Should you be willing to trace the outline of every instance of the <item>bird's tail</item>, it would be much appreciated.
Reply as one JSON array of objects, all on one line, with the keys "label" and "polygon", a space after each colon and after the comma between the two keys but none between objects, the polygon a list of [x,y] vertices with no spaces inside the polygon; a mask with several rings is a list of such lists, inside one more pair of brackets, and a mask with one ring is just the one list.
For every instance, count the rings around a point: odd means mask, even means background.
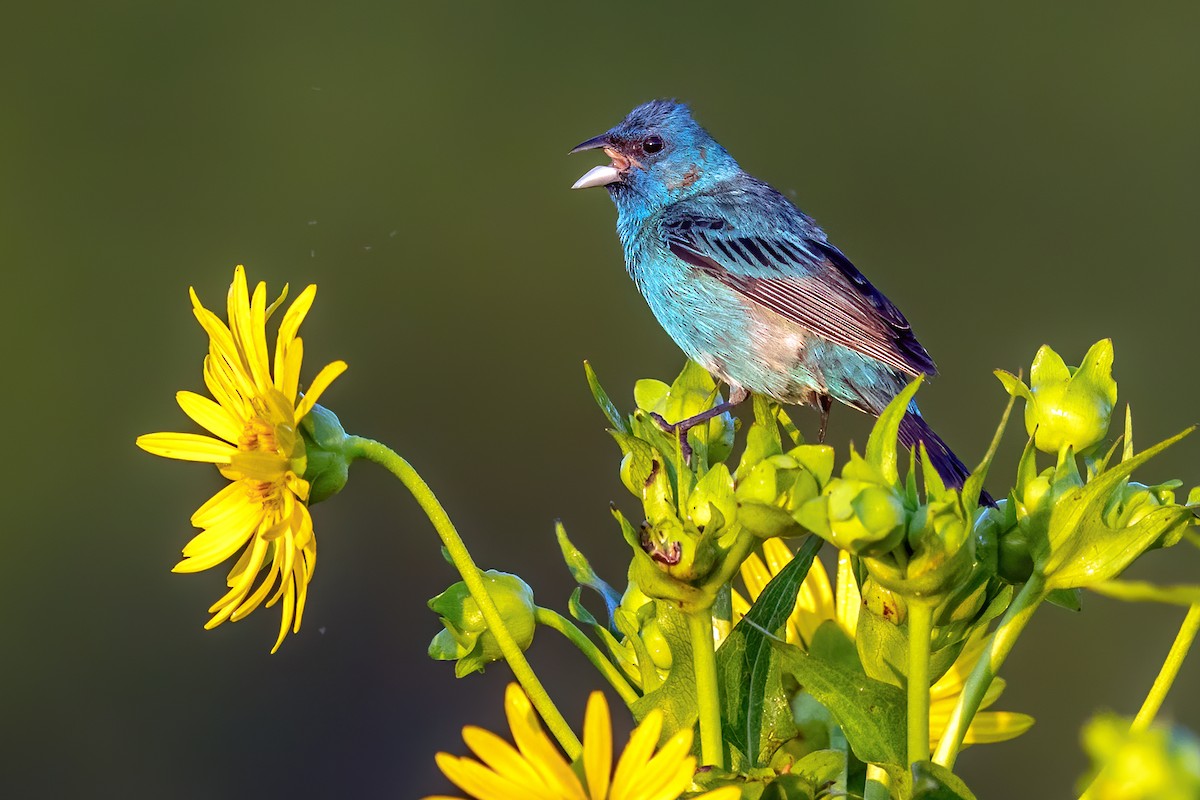
[{"label": "bird's tail", "polygon": [[[960,489],[971,472],[949,447],[930,427],[915,409],[910,405],[910,409],[901,422],[899,428],[899,441],[910,449],[915,448],[918,442],[923,443],[932,464],[947,486]],[[993,498],[985,491],[981,493],[980,502],[983,505],[995,506]]]}]

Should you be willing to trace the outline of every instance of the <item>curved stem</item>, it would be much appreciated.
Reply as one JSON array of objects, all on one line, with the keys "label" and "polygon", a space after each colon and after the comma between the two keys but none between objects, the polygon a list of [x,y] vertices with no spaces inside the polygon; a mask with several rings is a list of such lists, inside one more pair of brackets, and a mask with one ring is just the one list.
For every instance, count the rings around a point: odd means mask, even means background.
[{"label": "curved stem", "polygon": [[347,455],[352,459],[363,458],[384,467],[403,483],[433,524],[451,559],[476,603],[513,674],[552,733],[572,761],[576,760],[582,752],[582,745],[552,701],[505,625],[499,611],[487,590],[481,574],[450,519],[430,488],[410,464],[389,448],[378,442],[358,436],[347,436],[345,445]]},{"label": "curved stem", "polygon": [[1026,625],[1045,597],[1045,579],[1035,572],[1022,588],[1002,618],[983,653],[967,680],[948,724],[939,742],[933,761],[948,769],[952,769],[967,730],[995,676]]},{"label": "curved stem", "polygon": [[1131,727],[1132,732],[1142,731],[1152,723],[1176,677],[1189,650],[1200,629],[1200,604],[1195,604],[1190,607],[1164,663]]},{"label": "curved stem", "polygon": [[700,731],[702,764],[724,769],[723,737],[721,727],[720,701],[712,626],[711,609],[706,608],[686,614],[695,674]]},{"label": "curved stem", "polygon": [[909,648],[907,686],[908,760],[910,764],[929,760],[930,755],[929,732],[930,689],[930,653],[932,629],[933,607],[927,603],[916,601],[908,604],[908,626]]},{"label": "curved stem", "polygon": [[562,634],[583,653],[615,690],[627,706],[632,706],[640,697],[624,676],[587,636],[569,620],[551,609],[540,607],[535,608],[535,621]]}]

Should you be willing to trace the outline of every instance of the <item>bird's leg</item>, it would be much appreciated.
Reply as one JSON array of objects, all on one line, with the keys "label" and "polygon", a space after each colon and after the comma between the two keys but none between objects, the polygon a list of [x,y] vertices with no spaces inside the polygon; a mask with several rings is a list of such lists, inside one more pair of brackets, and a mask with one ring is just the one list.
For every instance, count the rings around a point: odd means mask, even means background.
[{"label": "bird's leg", "polygon": [[683,455],[686,461],[690,463],[691,447],[687,440],[687,433],[693,428],[731,410],[746,400],[749,396],[749,391],[739,386],[732,386],[729,400],[721,403],[712,408],[676,423],[668,423],[659,413],[651,412],[650,416],[665,433],[678,435]]},{"label": "bird's leg", "polygon": [[832,405],[832,398],[828,395],[821,394],[817,398],[816,404],[820,413],[820,424],[818,434],[818,443],[824,443],[826,436],[828,421]]}]

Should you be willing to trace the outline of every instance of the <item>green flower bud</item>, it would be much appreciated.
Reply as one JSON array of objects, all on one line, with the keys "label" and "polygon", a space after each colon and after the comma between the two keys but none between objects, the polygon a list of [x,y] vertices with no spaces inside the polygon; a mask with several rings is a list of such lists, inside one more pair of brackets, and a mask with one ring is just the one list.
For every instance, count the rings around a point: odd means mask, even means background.
[{"label": "green flower bud", "polygon": [[[656,669],[662,672],[669,671],[672,665],[672,654],[656,618],[652,613],[647,615],[638,613],[648,604],[652,605],[653,601],[635,584],[631,583],[622,597],[620,608],[629,613],[636,619],[647,617],[638,630],[638,636]],[[636,655],[633,662],[636,664]]]},{"label": "green flower bud", "polygon": [[1174,490],[1183,484],[1176,480],[1156,486],[1151,486],[1131,481],[1110,497],[1109,504],[1104,513],[1105,522],[1112,528],[1122,528],[1136,525],[1152,512],[1157,509],[1175,502]]},{"label": "green flower bud", "polygon": [[1032,366],[1029,387],[1008,372],[998,371],[997,375],[1009,393],[1026,399],[1025,422],[1028,433],[1042,452],[1057,453],[1068,446],[1078,453],[1087,450],[1102,441],[1107,434],[1117,395],[1117,387],[1111,373],[1113,350],[1111,340],[1105,339],[1092,346],[1077,369],[1068,368],[1061,357],[1047,345],[1039,349]]},{"label": "green flower bud", "polygon": [[[460,678],[475,671],[482,671],[487,664],[503,658],[499,645],[489,629],[477,604],[464,583],[460,581],[429,601],[427,606],[438,614],[445,629],[437,634],[430,643],[428,654],[436,660],[455,660],[455,675]],[[489,595],[495,603],[507,630],[523,651],[532,644],[535,628],[535,607],[532,589],[518,576],[489,569],[482,574]]]},{"label": "green flower bud", "polygon": [[329,498],[340,491],[347,482],[350,459],[347,455],[345,446],[346,434],[336,415],[331,411],[318,404],[300,422],[300,429],[307,455],[307,463],[302,477],[310,484],[309,504],[314,504]]},{"label": "green flower bud", "polygon": [[903,541],[907,523],[905,509],[901,498],[888,487],[863,481],[843,478],[832,480],[821,495],[827,500],[830,541],[837,547],[859,555],[883,554],[891,550]]},{"label": "green flower bud", "polygon": [[1021,584],[1027,582],[1034,568],[1027,528],[1018,526],[1004,533],[999,540],[999,547],[997,573],[1002,579],[1011,584]]}]

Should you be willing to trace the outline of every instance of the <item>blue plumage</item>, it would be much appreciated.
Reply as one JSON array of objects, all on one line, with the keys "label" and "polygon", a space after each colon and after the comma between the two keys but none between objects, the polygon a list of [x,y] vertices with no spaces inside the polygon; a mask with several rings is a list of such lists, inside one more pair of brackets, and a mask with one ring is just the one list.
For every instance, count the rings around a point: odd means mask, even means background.
[{"label": "blue plumage", "polygon": [[[581,144],[571,152],[602,148],[613,163],[590,170],[574,187],[606,186],[617,208],[617,228],[629,272],[659,322],[686,354],[735,389],[765,394],[783,402],[815,405],[827,414],[830,398],[876,416],[914,376],[935,374],[935,366],[901,312],[832,245],[818,225],[771,186],[745,173],[725,150],[693,120],[686,105],[658,99],[634,109],[624,121],[606,133]],[[907,446],[922,440],[946,482],[961,486],[968,470],[922,420],[914,404],[900,431]]]}]

